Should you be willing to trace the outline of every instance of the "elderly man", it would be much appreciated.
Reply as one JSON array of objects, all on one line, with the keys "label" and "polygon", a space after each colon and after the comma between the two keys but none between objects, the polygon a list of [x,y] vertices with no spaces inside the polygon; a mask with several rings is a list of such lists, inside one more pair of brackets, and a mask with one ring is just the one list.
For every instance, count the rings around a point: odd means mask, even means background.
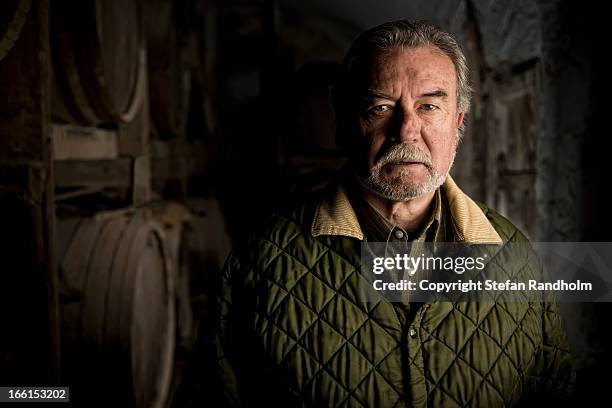
[{"label": "elderly man", "polygon": [[[528,241],[506,218],[465,196],[449,176],[471,97],[465,58],[453,37],[426,23],[399,21],[381,25],[359,36],[343,62],[343,72],[332,92],[337,124],[337,142],[351,160],[329,188],[270,218],[248,241],[236,247],[226,264],[214,344],[219,375],[217,384],[204,387],[203,392],[219,391],[221,405],[266,406],[422,407],[505,406],[568,394],[574,375],[557,305],[553,302],[516,302],[509,306],[498,302],[367,303],[360,298],[359,283],[361,245],[365,242],[455,242],[504,244]],[[537,269],[532,257],[519,253],[521,268]]]}]

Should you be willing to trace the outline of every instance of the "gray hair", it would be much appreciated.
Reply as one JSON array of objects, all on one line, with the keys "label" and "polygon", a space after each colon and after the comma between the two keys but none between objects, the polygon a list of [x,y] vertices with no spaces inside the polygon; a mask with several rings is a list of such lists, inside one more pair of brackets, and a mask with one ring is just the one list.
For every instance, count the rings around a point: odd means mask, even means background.
[{"label": "gray hair", "polygon": [[438,48],[451,59],[455,67],[457,87],[457,107],[460,112],[468,113],[469,109],[472,91],[469,80],[469,70],[465,56],[455,39],[448,33],[427,22],[411,22],[404,20],[385,23],[370,29],[359,36],[349,50],[344,59],[340,76],[338,81],[334,86],[331,93],[332,101],[337,112],[342,109],[341,102],[346,100],[351,88],[350,83],[355,69],[363,63],[362,59],[367,59],[373,51],[390,51],[399,47],[408,47],[412,48],[425,45],[431,45]]}]

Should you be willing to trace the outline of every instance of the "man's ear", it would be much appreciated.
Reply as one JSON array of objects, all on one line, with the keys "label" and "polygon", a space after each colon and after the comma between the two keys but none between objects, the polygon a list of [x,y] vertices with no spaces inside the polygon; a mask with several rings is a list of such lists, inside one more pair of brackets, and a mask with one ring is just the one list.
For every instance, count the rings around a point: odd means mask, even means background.
[{"label": "man's ear", "polygon": [[459,112],[457,118],[457,128],[461,128],[461,127],[463,123],[464,116],[464,112]]}]

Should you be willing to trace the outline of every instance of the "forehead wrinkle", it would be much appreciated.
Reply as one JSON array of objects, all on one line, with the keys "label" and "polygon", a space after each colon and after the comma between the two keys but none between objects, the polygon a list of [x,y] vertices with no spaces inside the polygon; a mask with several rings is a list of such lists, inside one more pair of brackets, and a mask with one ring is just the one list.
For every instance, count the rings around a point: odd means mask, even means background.
[{"label": "forehead wrinkle", "polygon": [[[445,101],[451,101],[453,84],[456,80],[455,67],[449,57],[436,47],[430,46],[421,46],[419,47],[403,47],[374,53],[371,57],[371,62],[363,95],[364,99],[373,99],[380,98],[395,101],[401,100],[406,90],[416,98],[427,97],[437,97]],[[423,52],[430,53],[435,59],[429,63],[425,63],[420,59]],[[409,85],[409,90],[404,86]],[[448,75],[444,72],[448,70]]]}]

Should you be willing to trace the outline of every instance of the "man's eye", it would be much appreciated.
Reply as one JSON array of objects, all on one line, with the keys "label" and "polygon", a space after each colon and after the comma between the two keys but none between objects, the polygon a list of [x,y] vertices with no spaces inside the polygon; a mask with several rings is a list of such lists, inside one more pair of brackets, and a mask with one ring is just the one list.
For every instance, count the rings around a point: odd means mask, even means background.
[{"label": "man's eye", "polygon": [[383,113],[392,110],[392,106],[385,104],[381,104],[383,105],[377,105],[370,108],[369,111],[375,113]]},{"label": "man's eye", "polygon": [[435,105],[431,104],[423,104],[418,107],[422,110],[427,111],[432,111],[436,109],[437,107]]}]

